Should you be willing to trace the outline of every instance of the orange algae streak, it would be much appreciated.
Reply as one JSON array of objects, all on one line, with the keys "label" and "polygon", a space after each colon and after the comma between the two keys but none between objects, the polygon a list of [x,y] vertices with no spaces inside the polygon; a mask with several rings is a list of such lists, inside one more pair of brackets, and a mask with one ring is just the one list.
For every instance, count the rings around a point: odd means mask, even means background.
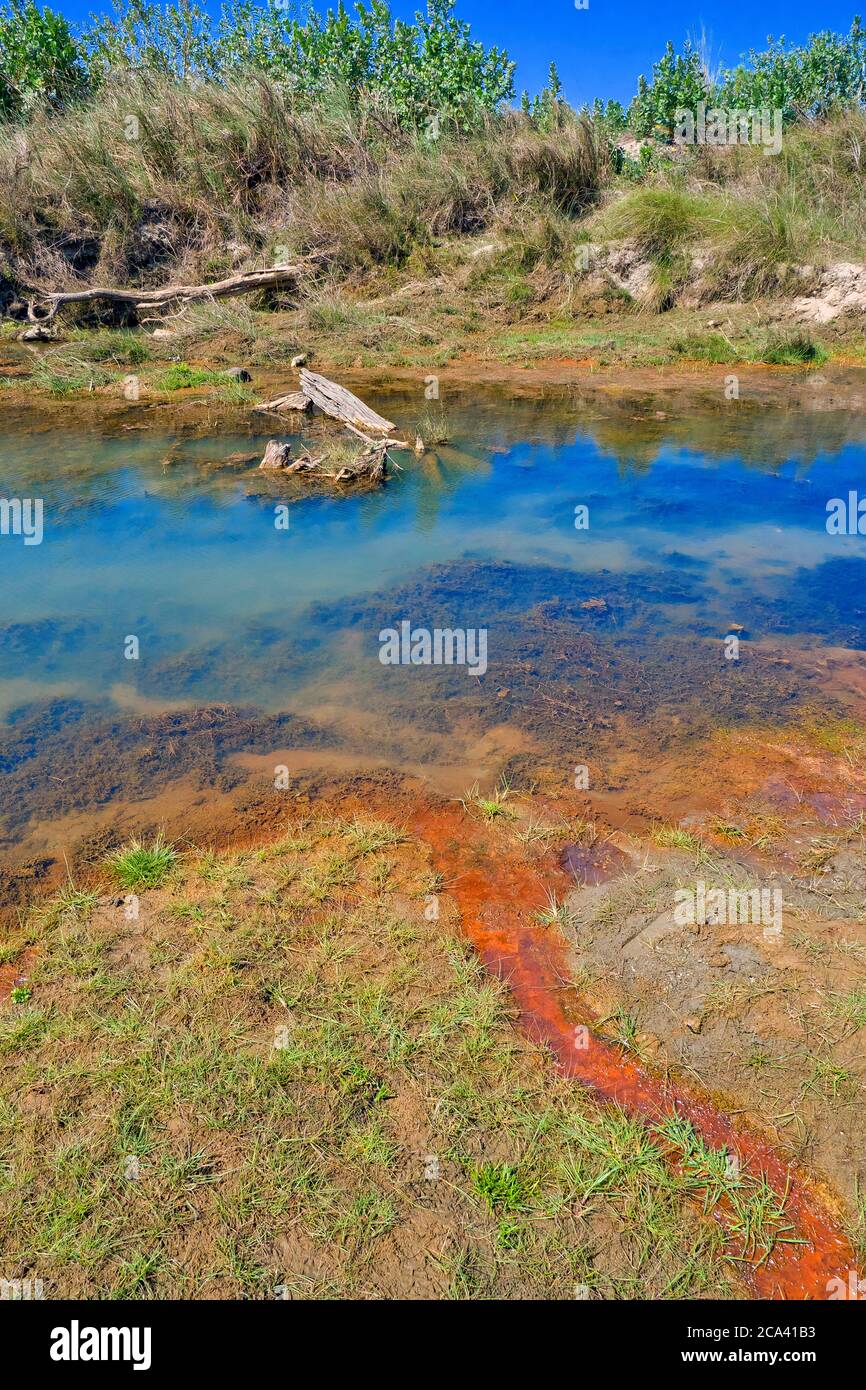
[{"label": "orange algae streak", "polygon": [[[556,867],[546,867],[544,878],[509,858],[506,850],[482,848],[472,825],[455,808],[443,807],[421,810],[412,827],[432,849],[434,862],[459,906],[464,931],[490,971],[507,981],[521,1013],[521,1024],[528,1036],[550,1049],[562,1071],[602,1098],[653,1124],[675,1115],[688,1120],[708,1145],[737,1156],[741,1172],[763,1177],[783,1204],[790,1230],[765,1259],[744,1259],[737,1265],[754,1296],[767,1299],[826,1300],[839,1279],[846,1289],[856,1265],[853,1249],[816,1192],[795,1166],[776,1152],[764,1136],[739,1127],[704,1094],[671,1079],[657,1076],[618,1047],[593,1033],[570,978],[564,941],[554,929],[527,924],[527,919],[546,902],[549,888],[570,888],[572,882]],[[714,1216],[727,1226],[727,1213],[720,1206]]]}]

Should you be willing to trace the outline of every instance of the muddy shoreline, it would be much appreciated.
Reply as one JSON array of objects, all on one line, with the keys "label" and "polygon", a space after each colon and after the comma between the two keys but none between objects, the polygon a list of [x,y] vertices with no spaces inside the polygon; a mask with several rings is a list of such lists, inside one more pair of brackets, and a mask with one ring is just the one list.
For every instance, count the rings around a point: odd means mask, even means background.
[{"label": "muddy shoreline", "polygon": [[[545,361],[533,367],[472,359],[435,368],[440,398],[460,400],[477,388],[492,389],[511,399],[543,400],[547,393],[570,394],[572,399],[602,413],[616,413],[633,407],[650,412],[664,409],[672,414],[692,409],[750,413],[770,406],[804,412],[866,411],[866,368],[832,363],[816,368],[739,365],[732,367],[692,363],[647,367],[600,366],[591,362]],[[251,404],[225,403],[204,390],[186,389],[170,393],[143,390],[139,401],[126,400],[120,388],[99,388],[89,393],[55,397],[46,392],[7,384],[1,395],[4,427],[17,430],[49,429],[55,426],[123,432],[132,430],[167,431],[195,434],[243,426],[258,437],[292,426],[292,419],[253,415]],[[357,393],[403,395],[417,407],[430,374],[421,369],[389,367],[380,369],[338,366],[316,361],[316,367],[342,381]],[[253,368],[253,388],[260,400],[297,387],[297,373],[287,367],[278,372]],[[726,384],[734,374],[738,382],[739,399],[725,399]],[[15,375],[6,371],[7,382],[12,383]]]},{"label": "muddy shoreline", "polygon": [[[680,867],[677,854],[648,848],[653,810],[619,817],[610,798],[535,792],[521,802],[516,828],[544,820],[557,828],[555,841],[519,845],[506,820],[493,826],[454,800],[441,800],[418,780],[383,771],[377,776],[313,776],[287,797],[246,795],[221,814],[211,805],[210,832],[195,841],[223,850],[263,852],[293,825],[373,814],[410,831],[413,842],[429,851],[442,882],[442,911],[450,921],[454,902],[463,930],[489,969],[510,986],[528,1037],[548,1048],[565,1075],[644,1120],[652,1130],[687,1123],[713,1146],[738,1157],[744,1181],[766,1181],[780,1202],[780,1241],[769,1258],[744,1246],[732,1212],[722,1203],[712,1214],[728,1232],[740,1276],[754,1295],[767,1298],[820,1298],[857,1263],[846,1230],[853,1230],[859,1175],[851,1170],[860,1124],[853,1094],[828,1098],[803,1090],[796,1108],[811,1136],[807,1145],[785,1120],[784,1109],[807,1075],[792,1046],[791,1018],[773,1006],[772,990],[801,989],[808,1009],[821,999],[823,962],[788,928],[781,946],[768,946],[748,927],[723,932],[706,927],[711,957],[691,985],[698,995],[712,994],[739,954],[751,953],[748,975],[734,974],[747,995],[737,1006],[736,1033],[722,1004],[683,999],[652,1014],[638,984],[662,996],[673,966],[660,958],[661,978],[652,978],[654,944],[642,955],[625,952],[625,972],[579,921],[574,931],[540,927],[537,918],[552,893],[572,896],[575,906],[597,910],[606,894],[631,906],[614,910],[633,923],[635,884]],[[785,833],[793,840],[823,826],[851,824],[851,808],[839,802],[835,815],[824,787],[838,785],[839,760],[765,739],[753,751],[751,779],[743,783],[744,748],[715,749],[714,775],[728,799],[737,781],[743,803],[784,775],[799,797]],[[839,958],[826,984],[841,992],[866,970],[866,928],[850,917],[825,922],[829,932],[841,930],[858,953]],[[575,883],[575,857],[562,859],[558,842],[576,834],[584,841],[584,862],[595,858],[602,871],[582,887]],[[749,1071],[749,1048],[770,1048],[776,1070],[772,1094]],[[101,860],[108,844],[94,839],[95,859],[75,863],[76,883],[102,886]],[[639,1031],[628,1042],[616,1032],[622,1001],[638,1002]],[[779,871],[785,850],[757,851],[762,876]],[[705,843],[719,853],[732,854],[710,816],[704,825]],[[24,952],[13,969],[29,974],[39,960]],[[850,781],[866,806],[866,774]],[[702,947],[693,938],[688,945],[693,967]],[[587,1025],[591,1031],[577,1052],[575,1039]],[[706,788],[691,803],[711,800]],[[749,994],[760,961],[758,990]],[[839,1044],[855,1064],[844,1035]],[[731,806],[717,794],[713,804]],[[689,771],[697,781],[698,760]],[[694,1009],[704,1015],[696,1028]],[[839,893],[839,879],[827,891]]]}]

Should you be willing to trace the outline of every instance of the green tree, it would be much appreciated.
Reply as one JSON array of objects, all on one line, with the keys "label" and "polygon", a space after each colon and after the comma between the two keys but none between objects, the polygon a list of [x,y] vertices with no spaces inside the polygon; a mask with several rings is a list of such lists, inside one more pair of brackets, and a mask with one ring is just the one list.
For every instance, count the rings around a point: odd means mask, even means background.
[{"label": "green tree", "polygon": [[625,130],[627,126],[627,117],[621,102],[614,100],[608,100],[606,104],[598,97],[593,100],[592,106],[582,108],[582,113],[604,128],[607,134],[613,136]]},{"label": "green tree", "polygon": [[110,72],[126,68],[155,71],[183,79],[194,73],[215,76],[219,67],[212,17],[193,0],[181,0],[164,6],[144,0],[113,0],[114,15],[91,16],[91,24],[85,35],[91,66],[95,76],[104,77]]},{"label": "green tree", "polygon": [[719,103],[734,109],[767,108],[781,110],[786,121],[820,118],[838,109],[862,105],[866,94],[866,36],[859,16],[855,16],[848,35],[839,35],[826,31],[812,35],[805,46],[786,47],[784,36],[776,40],[768,37],[768,47],[760,52],[750,51],[748,61],[725,73]]},{"label": "green tree", "polygon": [[514,65],[503,51],[472,39],[469,25],[454,16],[456,0],[427,0],[426,12],[416,14],[412,23],[393,18],[386,0],[355,4],[353,16],[342,1],[323,15],[311,11],[303,22],[274,0],[260,6],[245,0],[224,7],[217,23],[192,0],[182,0],[164,7],[146,0],[115,0],[115,16],[94,19],[87,36],[93,63],[102,73],[121,67],[148,68],[185,77],[195,72],[214,79],[245,68],[264,71],[291,85],[300,98],[314,98],[336,88],[357,100],[363,92],[381,98],[402,125],[424,128],[434,119],[464,127],[486,111],[493,112],[513,96]]},{"label": "green tree", "polygon": [[33,0],[7,0],[0,8],[0,116],[7,119],[21,117],[39,100],[56,107],[88,90],[88,76],[84,56],[75,40],[65,19],[48,8],[40,10]]},{"label": "green tree", "polygon": [[563,96],[563,89],[555,62],[549,64],[548,81],[544,89],[531,100],[524,90],[521,99],[521,108],[539,129],[545,132],[549,132],[561,124],[566,108]]},{"label": "green tree", "polygon": [[276,59],[275,68],[291,71],[297,89],[315,93],[330,85],[342,85],[353,92],[366,90],[384,97],[401,123],[421,127],[435,117],[463,127],[485,111],[492,112],[513,95],[514,65],[499,48],[485,49],[482,43],[472,40],[469,24],[455,18],[455,0],[428,0],[426,13],[416,12],[414,24],[392,19],[386,0],[373,0],[369,7],[360,2],[354,6],[358,18],[353,21],[341,1],[336,11],[329,10],[323,20],[313,13],[305,23],[293,22],[288,50]]},{"label": "green tree", "polygon": [[651,82],[641,75],[629,112],[629,124],[638,137],[658,136],[671,139],[677,107],[694,111],[700,100],[729,110],[780,109],[786,122],[822,118],[838,110],[862,106],[866,100],[866,34],[859,16],[855,16],[850,31],[845,36],[826,31],[811,35],[806,45],[788,47],[784,37],[768,39],[764,51],[751,50],[743,62],[719,75],[715,88],[710,84],[698,53],[687,42],[681,55],[668,43],[661,59],[654,65]]},{"label": "green tree", "polygon": [[654,65],[651,83],[641,74],[638,83],[638,90],[629,110],[629,123],[636,137],[660,136],[672,140],[675,124],[675,114],[678,109],[695,110],[699,102],[708,100],[711,96],[699,54],[687,40],[682,54],[677,54],[672,43],[668,41],[662,58]]}]

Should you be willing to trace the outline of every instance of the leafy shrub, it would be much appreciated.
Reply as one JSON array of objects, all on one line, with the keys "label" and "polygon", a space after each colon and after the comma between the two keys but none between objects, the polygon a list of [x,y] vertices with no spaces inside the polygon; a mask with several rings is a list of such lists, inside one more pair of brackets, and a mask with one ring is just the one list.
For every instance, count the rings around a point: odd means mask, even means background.
[{"label": "leafy shrub", "polygon": [[551,62],[549,69],[548,82],[544,89],[532,100],[525,90],[521,97],[521,109],[537,128],[548,134],[562,123],[562,115],[566,109],[562,86],[555,63]]},{"label": "leafy shrub", "polygon": [[662,136],[669,140],[673,137],[676,110],[681,108],[691,110],[708,97],[708,84],[699,55],[687,41],[682,55],[675,54],[673,43],[668,42],[662,57],[653,67],[652,83],[648,83],[643,75],[639,78],[637,93],[632,102],[629,113],[630,126],[637,137]]},{"label": "leafy shrub", "polygon": [[6,0],[0,7],[0,117],[7,119],[21,117],[38,100],[56,107],[73,97],[82,95],[88,89],[88,74],[79,49],[64,18],[47,8],[40,10],[33,0]]},{"label": "leafy shrub", "polygon": [[748,64],[741,64],[724,75],[719,94],[719,104],[732,109],[765,108],[780,109],[787,121],[825,116],[840,108],[847,108],[862,104],[866,90],[866,35],[859,17],[855,15],[850,32],[846,36],[824,31],[811,36],[806,46],[786,47],[784,38],[769,40],[767,49],[762,52],[749,51]]},{"label": "leafy shrub", "polygon": [[621,103],[616,100],[608,100],[605,104],[597,97],[591,107],[584,107],[581,112],[605,129],[607,133],[614,136],[625,130],[628,125],[628,117]]},{"label": "leafy shrub", "polygon": [[786,46],[785,38],[770,39],[764,51],[750,50],[746,60],[712,79],[700,54],[687,41],[680,55],[669,41],[661,59],[654,65],[651,82],[641,75],[629,112],[629,124],[638,137],[656,136],[672,140],[677,108],[694,112],[699,102],[733,111],[759,109],[780,110],[785,122],[810,120],[862,105],[866,96],[866,33],[857,15],[847,36],[824,31],[811,35],[806,45]]},{"label": "leafy shrub", "polygon": [[440,124],[451,122],[463,127],[512,98],[514,65],[497,47],[489,48],[471,38],[469,25],[454,16],[455,0],[427,0],[426,13],[417,13],[413,24],[393,18],[386,0],[357,3],[353,20],[342,1],[323,16],[311,11],[304,23],[290,17],[287,8],[271,0],[264,7],[240,0],[224,9],[218,22],[191,0],[163,7],[145,0],[115,0],[115,17],[98,17],[86,36],[92,65],[103,74],[122,68],[144,69],[184,78],[194,73],[211,78],[253,69],[285,82],[299,98],[316,98],[329,91],[342,90],[354,101],[361,93],[374,94],[402,127],[427,130],[433,139],[438,137]]}]

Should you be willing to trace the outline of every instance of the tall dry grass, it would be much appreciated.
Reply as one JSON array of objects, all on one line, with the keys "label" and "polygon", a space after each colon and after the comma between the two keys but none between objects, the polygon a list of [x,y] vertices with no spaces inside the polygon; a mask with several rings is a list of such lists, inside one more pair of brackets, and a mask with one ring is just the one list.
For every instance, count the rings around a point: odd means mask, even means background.
[{"label": "tall dry grass", "polygon": [[405,259],[415,246],[449,234],[472,232],[489,225],[504,202],[547,206],[573,215],[593,203],[607,177],[608,146],[589,123],[575,119],[555,136],[542,134],[515,112],[493,120],[472,135],[443,134],[436,142],[400,130],[387,111],[372,100],[349,104],[336,92],[313,109],[297,105],[290,92],[262,76],[240,77],[224,84],[177,82],[144,74],[110,84],[95,104],[59,115],[38,115],[24,130],[0,129],[0,236],[7,255],[29,279],[57,284],[75,280],[142,281],[164,279],[168,269],[214,274],[236,262],[259,264],[281,254],[317,251],[341,271]]},{"label": "tall dry grass", "polygon": [[260,75],[239,76],[225,83],[187,82],[142,73],[109,83],[97,102],[58,114],[36,114],[24,128],[0,127],[0,303],[8,286],[70,287],[84,283],[162,283],[171,278],[207,279],[287,257],[316,253],[324,294],[379,267],[419,266],[441,242],[494,229],[515,273],[514,295],[524,292],[517,278],[544,262],[533,289],[557,302],[569,281],[577,239],[629,240],[653,266],[646,303],[655,310],[668,307],[695,277],[695,253],[703,252],[701,278],[705,292],[744,300],[782,288],[789,266],[835,258],[866,260],[866,113],[853,112],[825,122],[786,129],[781,154],[768,159],[761,148],[702,148],[648,173],[637,187],[613,175],[608,140],[596,125],[571,114],[547,134],[518,112],[504,112],[470,134],[443,133],[437,141],[402,130],[381,102],[333,92],[313,108],[299,104],[289,90]]},{"label": "tall dry grass", "polygon": [[686,283],[695,280],[694,262],[701,260],[700,281],[705,294],[745,301],[779,292],[789,283],[792,267],[819,266],[835,259],[866,260],[866,114],[852,111],[830,121],[788,128],[779,154],[768,158],[761,148],[742,146],[701,149],[611,202],[598,217],[596,230],[603,238],[631,241],[638,255],[654,264],[648,304],[651,308],[665,307]]}]

